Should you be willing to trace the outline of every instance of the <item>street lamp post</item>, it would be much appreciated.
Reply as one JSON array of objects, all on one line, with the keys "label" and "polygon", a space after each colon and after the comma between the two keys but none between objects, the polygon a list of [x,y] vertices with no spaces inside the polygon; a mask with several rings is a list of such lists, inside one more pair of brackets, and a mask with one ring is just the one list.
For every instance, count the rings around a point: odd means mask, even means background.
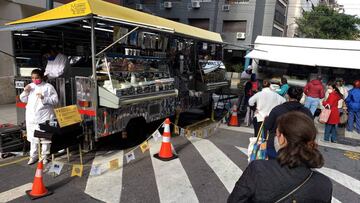
[{"label": "street lamp post", "polygon": [[46,9],[49,10],[53,9],[54,7],[54,1],[52,0],[46,0]]}]

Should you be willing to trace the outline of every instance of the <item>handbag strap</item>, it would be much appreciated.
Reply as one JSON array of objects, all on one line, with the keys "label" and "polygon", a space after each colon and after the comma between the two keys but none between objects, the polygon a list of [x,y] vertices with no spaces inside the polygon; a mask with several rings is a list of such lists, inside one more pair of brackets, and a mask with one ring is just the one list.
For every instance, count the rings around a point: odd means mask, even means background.
[{"label": "handbag strap", "polygon": [[303,182],[290,192],[275,202],[276,203],[278,203],[282,201],[287,198],[298,190],[304,185],[305,185],[306,182],[308,182],[308,180],[312,177],[313,173],[312,169],[311,172],[308,176]]}]

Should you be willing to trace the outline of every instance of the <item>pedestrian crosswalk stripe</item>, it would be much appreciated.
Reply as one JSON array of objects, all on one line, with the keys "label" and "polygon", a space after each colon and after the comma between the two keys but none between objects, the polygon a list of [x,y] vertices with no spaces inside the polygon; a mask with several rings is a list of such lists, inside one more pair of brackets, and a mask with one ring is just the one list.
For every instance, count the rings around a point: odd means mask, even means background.
[{"label": "pedestrian crosswalk stripe", "polygon": [[240,151],[246,155],[248,155],[248,149],[246,148],[236,146],[236,148],[240,150]]},{"label": "pedestrian crosswalk stripe", "polygon": [[237,180],[239,179],[242,174],[242,170],[232,161],[217,147],[210,141],[205,139],[195,138],[188,138],[199,152],[203,158],[219,178],[229,192],[231,192],[233,189]]},{"label": "pedestrian crosswalk stripe", "polygon": [[150,149],[151,159],[156,179],[157,186],[159,194],[160,202],[174,202],[175,200],[183,202],[199,202],[194,190],[188,177],[179,159],[175,159],[170,161],[162,161],[157,159],[152,156],[159,152],[160,147],[160,143],[154,142],[152,139],[150,142]]},{"label": "pedestrian crosswalk stripe", "polygon": [[334,197],[332,197],[331,203],[341,203],[341,201],[340,201]]},{"label": "pedestrian crosswalk stripe", "polygon": [[324,168],[316,169],[320,172],[337,182],[347,188],[360,195],[360,181],[356,179],[337,170],[328,168],[326,167],[322,167]]},{"label": "pedestrian crosswalk stripe", "polygon": [[18,198],[24,195],[26,190],[30,190],[32,187],[32,183],[28,183],[21,186],[8,190],[4,192],[0,193],[0,201],[3,202],[8,202]]},{"label": "pedestrian crosswalk stripe", "polygon": [[93,161],[92,165],[96,165],[102,163],[107,163],[115,159],[119,159],[119,163],[120,167],[118,170],[108,170],[108,165],[104,164],[101,165],[102,169],[102,174],[99,176],[89,176],[85,190],[85,193],[99,200],[110,203],[114,202],[119,203],[120,201],[122,184],[123,164],[123,150],[105,153],[98,152]]}]

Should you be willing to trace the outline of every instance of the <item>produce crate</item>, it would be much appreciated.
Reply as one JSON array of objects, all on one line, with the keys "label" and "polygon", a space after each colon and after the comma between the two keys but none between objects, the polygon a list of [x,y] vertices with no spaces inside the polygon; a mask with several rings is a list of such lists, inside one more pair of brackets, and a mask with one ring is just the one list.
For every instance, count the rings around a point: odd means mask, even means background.
[{"label": "produce crate", "polygon": [[19,126],[11,125],[0,125],[0,153],[16,152],[20,152],[23,151],[24,147],[24,140],[22,134],[22,130]]}]

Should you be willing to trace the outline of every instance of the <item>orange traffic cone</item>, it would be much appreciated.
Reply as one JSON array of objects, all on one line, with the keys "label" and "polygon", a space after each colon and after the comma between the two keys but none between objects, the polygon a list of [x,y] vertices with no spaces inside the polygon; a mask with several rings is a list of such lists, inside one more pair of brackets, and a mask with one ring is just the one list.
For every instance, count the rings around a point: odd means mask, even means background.
[{"label": "orange traffic cone", "polygon": [[168,118],[166,118],[164,127],[163,138],[161,148],[159,153],[154,155],[154,157],[164,161],[168,161],[177,158],[177,156],[173,154],[170,139],[171,141],[170,123],[170,119]]},{"label": "orange traffic cone", "polygon": [[38,162],[38,164],[35,175],[32,187],[32,190],[30,190],[26,191],[26,193],[32,200],[35,199],[50,195],[52,194],[52,192],[47,190],[44,185],[43,183],[42,174],[43,168],[43,164],[42,160]]},{"label": "orange traffic cone", "polygon": [[236,104],[234,104],[232,110],[232,114],[230,120],[228,124],[230,126],[239,126],[239,124],[237,114],[237,108]]}]

